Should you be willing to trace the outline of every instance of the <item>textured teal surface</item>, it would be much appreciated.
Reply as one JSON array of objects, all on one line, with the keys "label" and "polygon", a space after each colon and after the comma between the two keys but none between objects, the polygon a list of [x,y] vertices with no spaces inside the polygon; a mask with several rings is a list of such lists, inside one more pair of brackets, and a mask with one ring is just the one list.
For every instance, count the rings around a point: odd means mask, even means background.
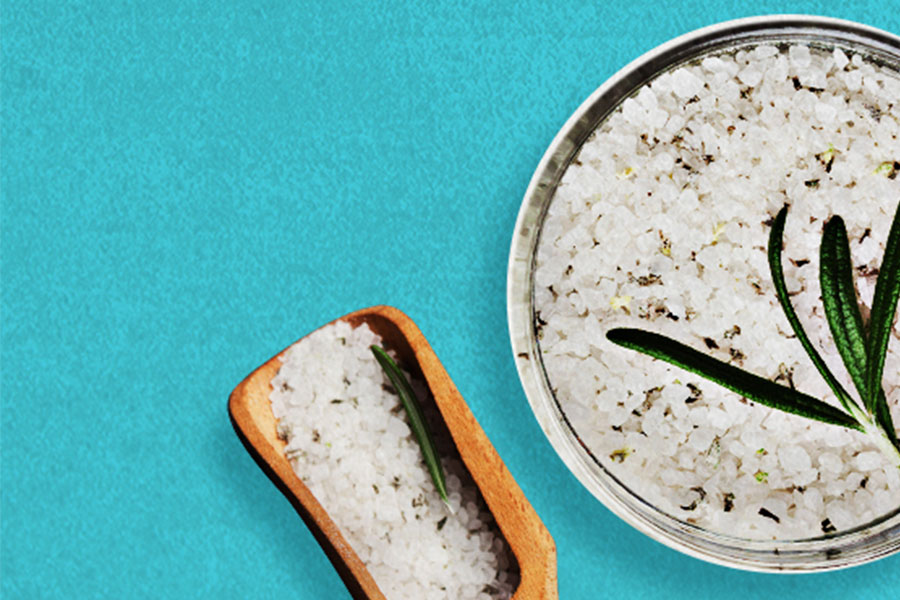
[{"label": "textured teal surface", "polygon": [[514,220],[531,174],[554,134],[585,97],[622,65],[673,36],[722,20],[768,12],[820,13],[859,20],[900,34],[900,15],[882,0],[869,2],[591,3],[577,8],[553,2],[421,2],[415,3],[200,3],[2,3],[2,592],[3,598],[88,598],[95,597],[348,598],[347,592],[294,511],[248,456],[231,429],[225,410],[227,395],[244,376],[288,343],[344,312],[376,303],[396,304],[419,324],[558,543],[561,598],[569,600],[600,598],[883,598],[895,596],[900,582],[900,556],[843,572],[803,577],[747,574],[692,560],[640,535],[600,505],[569,474],[539,430],[521,391],[509,350],[505,319],[505,267]]}]

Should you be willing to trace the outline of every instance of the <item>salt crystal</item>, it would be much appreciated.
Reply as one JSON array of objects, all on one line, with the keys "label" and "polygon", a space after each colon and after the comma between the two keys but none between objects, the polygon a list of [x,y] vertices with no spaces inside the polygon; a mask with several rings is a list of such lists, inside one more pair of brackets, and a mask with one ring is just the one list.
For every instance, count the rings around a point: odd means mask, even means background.
[{"label": "salt crystal", "polygon": [[676,95],[683,99],[688,99],[698,94],[703,88],[703,81],[686,69],[678,69],[672,76],[672,89]]},{"label": "salt crystal", "polygon": [[816,103],[815,112],[815,118],[821,123],[826,124],[830,124],[835,121],[837,114],[837,108],[823,102]]},{"label": "salt crystal", "polygon": [[809,49],[807,46],[799,45],[790,45],[788,53],[792,64],[796,67],[808,67],[811,62],[811,54]]},{"label": "salt crystal", "polygon": [[797,472],[809,469],[811,466],[811,460],[807,452],[802,447],[796,446],[784,446],[779,448],[778,455],[779,463],[783,469],[788,472]]},{"label": "salt crystal", "polygon": [[856,457],[856,464],[857,468],[863,471],[870,471],[880,467],[883,464],[884,460],[879,452],[870,451],[861,453]]},{"label": "salt crystal", "polygon": [[838,48],[835,48],[832,54],[834,59],[836,69],[841,70],[849,64],[849,60],[844,52]]},{"label": "salt crystal", "polygon": [[753,66],[749,66],[740,72],[738,76],[743,84],[753,87],[759,84],[764,74]]},{"label": "salt crystal", "polygon": [[713,56],[714,57],[708,57],[703,59],[701,63],[702,67],[708,71],[712,73],[723,72],[727,71],[727,66],[725,62],[721,59]]}]

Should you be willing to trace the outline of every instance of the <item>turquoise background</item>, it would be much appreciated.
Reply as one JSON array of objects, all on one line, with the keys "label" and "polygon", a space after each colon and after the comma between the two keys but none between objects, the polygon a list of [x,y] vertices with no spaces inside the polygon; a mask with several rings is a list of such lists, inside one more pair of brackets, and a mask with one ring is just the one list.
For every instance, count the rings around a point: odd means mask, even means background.
[{"label": "turquoise background", "polygon": [[538,1],[485,3],[422,1],[401,3],[117,3],[3,2],[2,11],[2,438],[2,593],[4,598],[122,597],[348,598],[346,590],[295,512],[245,452],[227,421],[226,397],[245,375],[286,345],[320,325],[353,309],[384,302],[403,309],[419,324],[558,544],[560,595],[565,600],[597,598],[884,598],[896,595],[900,580],[900,556],[841,572],[811,576],[758,575],[729,570],[683,556],[634,531],[595,501],[566,470],[538,428],[521,391],[509,350],[505,308],[506,260],[515,218],[530,176],[553,136],[586,96],[627,62],[676,35],[729,18],[776,12],[816,13],[854,19],[900,34],[900,12],[895,2],[599,2],[577,5]]}]

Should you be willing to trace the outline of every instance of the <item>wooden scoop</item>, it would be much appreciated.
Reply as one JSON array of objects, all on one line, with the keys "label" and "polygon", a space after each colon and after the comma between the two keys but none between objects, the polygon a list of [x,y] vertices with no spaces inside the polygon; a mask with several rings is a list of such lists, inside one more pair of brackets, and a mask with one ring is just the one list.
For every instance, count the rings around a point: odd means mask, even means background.
[{"label": "wooden scoop", "polygon": [[[514,600],[558,600],[555,543],[472,414],[425,338],[411,319],[397,309],[386,306],[376,306],[351,313],[339,319],[355,327],[365,323],[382,338],[384,346],[397,352],[402,366],[426,383],[463,462],[470,473],[495,520],[516,558],[520,571],[520,582],[513,596]],[[282,351],[251,374],[232,391],[229,402],[229,412],[235,431],[256,462],[293,505],[322,547],[355,599],[385,599],[369,572],[321,505],[305,485],[295,474],[283,451],[286,443],[276,435],[276,423],[269,402],[270,383],[280,368]]]}]

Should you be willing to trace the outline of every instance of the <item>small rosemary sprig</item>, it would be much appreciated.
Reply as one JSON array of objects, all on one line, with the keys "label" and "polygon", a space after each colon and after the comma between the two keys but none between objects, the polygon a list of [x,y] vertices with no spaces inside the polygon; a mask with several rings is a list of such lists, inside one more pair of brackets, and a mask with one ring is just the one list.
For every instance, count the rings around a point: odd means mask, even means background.
[{"label": "small rosemary sprig", "polygon": [[784,279],[781,256],[788,205],[783,207],[774,221],[768,242],[768,260],[775,290],[781,306],[796,336],[842,406],[842,410],[800,392],[739,369],[661,335],[640,329],[620,328],[610,330],[606,336],[613,343],[648,355],[692,372],[758,403],[815,420],[864,432],[900,468],[900,447],[882,386],[883,369],[893,321],[900,295],[900,204],[897,206],[876,285],[868,331],[864,327],[853,284],[848,238],[843,220],[836,215],[825,225],[820,251],[820,281],[825,312],[835,345],[859,394],[860,402],[856,402],[833,375],[808,338],[792,306]]},{"label": "small rosemary sprig", "polygon": [[411,430],[421,449],[425,463],[440,497],[450,512],[454,512],[449,500],[443,468],[441,463],[430,431],[425,420],[423,412],[413,389],[394,360],[387,353],[384,349],[373,344],[370,348],[379,364],[387,376],[396,391],[407,414]]}]

